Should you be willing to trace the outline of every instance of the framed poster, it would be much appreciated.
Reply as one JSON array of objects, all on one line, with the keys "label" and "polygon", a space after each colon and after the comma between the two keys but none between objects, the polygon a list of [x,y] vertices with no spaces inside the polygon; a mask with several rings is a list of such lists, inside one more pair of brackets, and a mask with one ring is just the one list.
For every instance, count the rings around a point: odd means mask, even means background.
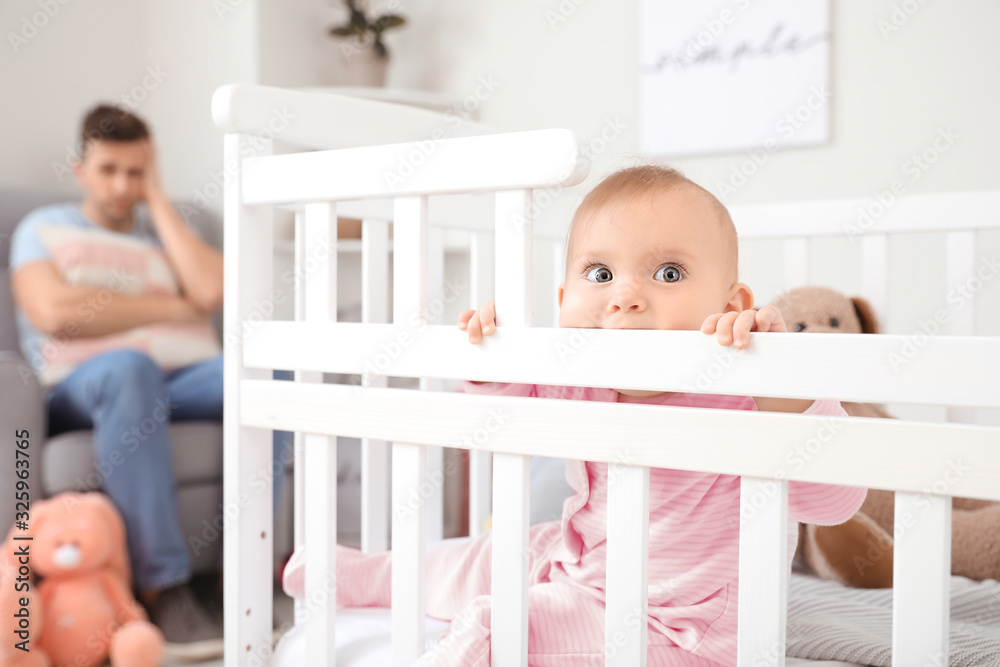
[{"label": "framed poster", "polygon": [[828,0],[707,0],[699,3],[686,0],[639,0],[639,120],[640,148],[646,153],[660,155],[688,155],[762,148],[772,151],[780,147],[821,144],[828,141],[830,109],[829,70],[830,37]]}]

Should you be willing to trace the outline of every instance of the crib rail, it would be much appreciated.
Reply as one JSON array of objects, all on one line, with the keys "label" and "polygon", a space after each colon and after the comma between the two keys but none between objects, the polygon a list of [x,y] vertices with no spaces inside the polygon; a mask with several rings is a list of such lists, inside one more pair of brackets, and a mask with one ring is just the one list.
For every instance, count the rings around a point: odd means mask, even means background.
[{"label": "crib rail", "polygon": [[[855,418],[838,418],[791,414],[684,408],[562,400],[432,393],[390,388],[380,389],[341,385],[314,385],[261,380],[243,381],[242,421],[247,425],[277,429],[297,427],[308,432],[488,450],[514,454],[541,455],[631,465],[738,474],[764,478],[893,489],[915,493],[943,493],[928,487],[949,470],[960,469],[962,475],[948,483],[948,495],[1000,500],[1000,429],[994,427]],[[485,443],[469,436],[502,415],[503,427],[493,430]]]},{"label": "crib rail", "polygon": [[814,238],[826,236],[845,236],[860,239],[866,236],[907,233],[950,232],[1000,228],[1000,192],[995,191],[961,192],[960,197],[950,194],[918,194],[894,197],[888,205],[869,199],[860,198],[761,205],[745,205],[733,208],[731,212],[741,240],[775,238]]},{"label": "crib rail", "polygon": [[[805,398],[829,397],[839,400],[992,407],[1000,403],[1000,337],[937,337],[916,348],[911,337],[886,335],[777,333],[751,334],[752,343],[745,351],[719,346],[714,337],[695,332],[584,330],[501,327],[479,347],[467,344],[467,333],[446,325],[327,323],[307,326],[286,322],[263,322],[244,346],[244,363],[247,367],[282,368],[378,376],[466,378],[470,380],[615,387],[646,390]],[[653,377],[647,369],[664,369]]]},{"label": "crib rail", "polygon": [[[532,188],[554,184],[576,185],[586,174],[579,169],[576,140],[568,130],[555,129],[376,146],[250,158],[243,162],[244,203],[250,204],[328,201],[410,195],[433,195]],[[488,166],[469,170],[466,165],[480,163]],[[297,174],[293,180],[286,177],[291,173]]]}]

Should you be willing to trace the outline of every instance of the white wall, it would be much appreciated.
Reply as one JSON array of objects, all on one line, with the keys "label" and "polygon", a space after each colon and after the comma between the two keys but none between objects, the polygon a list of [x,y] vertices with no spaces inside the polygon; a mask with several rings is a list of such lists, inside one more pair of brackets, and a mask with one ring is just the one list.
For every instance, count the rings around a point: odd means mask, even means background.
[{"label": "white wall", "polygon": [[333,3],[320,0],[260,0],[261,30],[259,35],[261,54],[260,84],[287,87],[315,86],[334,83],[339,75],[341,60],[334,41],[327,36],[327,28],[344,14]]},{"label": "white wall", "polygon": [[[0,163],[0,184],[35,189],[75,191],[73,177],[65,173],[68,152],[75,151],[78,145],[77,137],[83,112],[100,99],[119,99],[141,83],[146,63],[143,54],[143,33],[135,28],[142,22],[143,4],[130,0],[93,0],[89,2],[73,1],[63,5],[56,1],[48,1],[50,17],[41,7],[38,0],[5,0],[0,6],[3,42],[0,46],[0,71],[4,100],[0,108],[0,142],[3,146],[4,158]],[[157,96],[156,90],[136,108],[142,114]],[[27,44],[18,41],[27,36]]]},{"label": "white wall", "polygon": [[[257,81],[256,2],[233,0],[234,8],[220,16],[212,4],[198,0],[9,0],[0,5],[0,20],[5,38],[0,51],[0,75],[6,100],[0,109],[0,132],[6,158],[0,163],[0,185],[76,193],[72,176],[64,173],[68,150],[76,150],[81,116],[97,102],[108,100],[127,105],[150,122],[158,147],[164,185],[173,196],[189,198],[203,193],[221,164],[222,140],[211,119],[210,98],[216,87],[230,81]],[[11,45],[10,33],[21,34],[25,20],[45,25],[24,44]],[[221,211],[221,197],[213,197],[208,208]],[[52,17],[45,16],[42,5],[51,6]]]},{"label": "white wall", "polygon": [[259,77],[258,45],[256,37],[258,26],[256,2],[249,0],[214,3],[201,0],[144,0],[146,10],[140,30],[145,36],[144,58],[169,74],[162,84],[162,92],[145,111],[155,132],[164,184],[172,196],[191,201],[220,215],[222,206],[222,135],[215,126],[211,114],[211,96],[220,85],[235,82],[255,83]]}]

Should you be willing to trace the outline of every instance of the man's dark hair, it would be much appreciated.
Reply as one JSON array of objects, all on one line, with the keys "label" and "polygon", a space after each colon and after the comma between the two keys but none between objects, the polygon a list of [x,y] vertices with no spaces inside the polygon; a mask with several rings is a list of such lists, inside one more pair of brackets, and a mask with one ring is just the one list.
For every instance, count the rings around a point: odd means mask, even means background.
[{"label": "man's dark hair", "polygon": [[148,138],[150,134],[148,127],[144,121],[124,108],[107,104],[99,104],[87,113],[83,120],[80,137],[80,155],[85,155],[89,142],[96,141],[129,142]]}]

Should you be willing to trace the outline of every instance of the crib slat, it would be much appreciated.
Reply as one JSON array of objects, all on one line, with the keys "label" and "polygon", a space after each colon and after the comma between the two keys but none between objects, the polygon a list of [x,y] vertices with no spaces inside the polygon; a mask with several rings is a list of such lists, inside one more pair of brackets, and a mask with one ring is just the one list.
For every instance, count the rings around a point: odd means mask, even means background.
[{"label": "crib slat", "polygon": [[470,233],[470,248],[469,252],[470,262],[470,300],[469,307],[477,309],[494,296],[494,246],[492,234],[478,231]]},{"label": "crib slat", "polygon": [[[296,548],[305,546],[306,468],[305,445],[305,434],[297,430],[293,435],[294,458],[294,543]],[[305,209],[300,209],[295,213],[294,254],[294,317],[297,322],[305,322],[306,304],[305,274],[299,268],[306,265],[306,244]],[[295,371],[294,378],[296,382],[310,382],[321,383],[323,375],[321,371]],[[295,599],[295,623],[303,623],[307,617],[305,602],[300,599]]]},{"label": "crib slat", "polygon": [[490,497],[492,493],[492,456],[489,451],[481,450],[470,450],[469,455],[469,535],[473,537],[485,532],[487,523],[491,514],[491,504]]},{"label": "crib slat", "polygon": [[[385,551],[388,547],[388,484],[389,452],[388,443],[383,440],[364,438],[362,442],[362,464],[361,549],[366,552]],[[377,378],[370,382],[382,385],[386,380]]]},{"label": "crib slat", "polygon": [[[295,550],[305,545],[305,508],[306,504],[305,479],[305,441],[304,434],[296,431],[293,436],[293,455],[294,459],[293,482],[294,486],[293,495],[293,541]],[[298,624],[303,623],[307,617],[306,608],[303,600],[297,598],[294,602],[294,622]],[[296,371],[294,379],[300,381],[299,375],[307,372]]]},{"label": "crib slat", "polygon": [[493,524],[491,589],[492,593],[492,617],[491,666],[496,667],[527,666],[528,634],[527,581],[530,547],[528,543],[530,471],[530,457],[515,454],[495,453],[493,457]]},{"label": "crib slat", "polygon": [[[527,666],[528,611],[527,604],[530,457],[513,454],[496,453],[493,462],[494,515],[492,563],[492,637],[491,663],[494,667]],[[532,195],[530,190],[513,190],[496,193],[495,270],[496,308],[497,326],[518,328],[532,326]]]},{"label": "crib slat", "polygon": [[533,268],[531,190],[510,190],[496,193],[496,229],[495,236],[496,250],[495,283],[497,314],[497,327],[530,327],[532,323],[531,317]]},{"label": "crib slat", "polygon": [[485,450],[470,450],[468,454],[469,460],[469,500],[468,517],[469,523],[468,530],[469,536],[474,537],[479,535],[486,531],[488,522],[491,522],[492,466],[492,454]]},{"label": "crib slat", "polygon": [[[491,514],[492,476],[491,454],[487,451],[475,450],[469,452],[469,536],[476,536],[482,533]],[[470,300],[467,307],[478,310],[487,300],[493,299],[494,289],[494,248],[492,234],[474,231],[470,235]]]},{"label": "crib slat", "polygon": [[739,570],[738,646],[737,666],[742,667],[756,667],[763,664],[781,667],[785,664],[786,614],[789,569],[788,552],[788,481],[743,476],[741,480]]},{"label": "crib slat", "polygon": [[308,488],[324,490],[314,494],[306,509],[306,528],[309,546],[306,555],[305,584],[305,600],[309,613],[305,624],[308,667],[334,667],[336,663],[335,623],[336,607],[336,533],[337,527],[336,496],[337,458],[334,436],[304,434],[304,448],[309,462],[306,474]]},{"label": "crib slat", "polygon": [[895,497],[894,521],[893,604],[893,665],[947,665],[949,652],[951,560],[951,497],[896,492]]},{"label": "crib slat", "polygon": [[[392,642],[393,664],[402,667],[416,660],[424,649],[425,575],[428,507],[421,497],[421,484],[426,480],[427,458],[424,446],[395,440],[392,450],[392,541],[393,563],[391,578],[392,592]],[[426,321],[427,277],[426,261],[428,238],[426,197],[400,197],[395,200],[394,210],[393,297],[393,321],[399,323]]]},{"label": "crib slat", "polygon": [[[427,462],[426,483],[423,488],[424,494],[424,502],[427,508],[427,537],[429,542],[436,542],[441,540],[443,535],[444,489],[449,480],[444,477],[444,447],[430,445],[425,447]],[[435,378],[420,378],[420,391],[440,392],[445,388],[442,380]]]},{"label": "crib slat", "polygon": [[[982,284],[976,275],[975,232],[971,231],[947,233],[947,256],[946,283],[950,291],[948,299],[948,320],[945,332],[949,335],[973,335],[975,331],[975,306],[974,289]],[[973,424],[976,420],[976,408],[949,406],[948,411],[948,421]]]},{"label": "crib slat", "polygon": [[808,284],[809,278],[809,238],[792,238],[784,241],[783,245],[784,257],[784,278],[785,289],[793,289]]},{"label": "crib slat", "polygon": [[[426,311],[428,322],[435,324],[444,324],[442,317],[444,306],[443,296],[444,278],[444,230],[439,228],[429,228],[426,258],[428,279],[427,288],[428,302]],[[430,486],[428,496],[425,500],[428,508],[427,528],[429,542],[441,541],[443,535],[444,488],[447,482],[443,472],[443,448],[438,446],[427,446],[427,473]],[[425,391],[441,391],[445,388],[442,379],[425,377],[420,379],[420,390]]]},{"label": "crib slat", "polygon": [[392,449],[392,539],[393,565],[391,574],[392,602],[391,612],[393,665],[403,667],[412,663],[424,650],[424,615],[426,594],[425,581],[426,544],[427,540],[426,518],[427,508],[420,498],[420,481],[426,478],[426,458],[424,446],[394,441]]},{"label": "crib slat", "polygon": [[304,251],[306,260],[301,267],[297,267],[304,276],[304,301],[306,321],[336,321],[337,305],[336,275],[337,259],[337,217],[335,205],[328,203],[306,204],[304,211],[305,240]]},{"label": "crib slat", "polygon": [[884,332],[890,315],[889,296],[889,274],[888,237],[884,234],[864,234],[861,239],[861,291],[865,298],[870,302],[881,322]]},{"label": "crib slat", "polygon": [[[293,438],[293,451],[294,461],[293,482],[294,486],[293,495],[293,541],[295,549],[305,546],[305,509],[306,505],[305,476],[306,459],[305,454],[305,433],[295,432]],[[308,616],[305,604],[302,599],[294,599],[294,621],[296,625],[304,623]],[[294,381],[301,381],[299,376],[307,372],[296,371]]]},{"label": "crib slat", "polygon": [[615,463],[608,466],[606,620],[605,639],[605,665],[617,667],[645,667],[647,660],[647,591],[649,492],[649,468]]},{"label": "crib slat", "polygon": [[386,222],[375,219],[364,219],[362,225],[362,323],[383,323],[388,321],[389,293],[389,272],[388,268],[389,254],[389,227]]},{"label": "crib slat", "polygon": [[[389,457],[388,442],[364,437],[361,441],[362,462],[361,547],[366,552],[383,551],[388,548],[388,472]],[[362,223],[362,323],[383,323],[387,321],[389,300],[388,287],[388,224],[382,221],[366,219]],[[364,373],[361,379],[362,386],[387,387],[387,377],[381,374],[373,375]]]},{"label": "crib slat", "polygon": [[444,303],[443,294],[445,272],[444,268],[445,256],[444,248],[445,244],[445,230],[428,226],[426,264],[427,262],[427,278],[428,310],[427,314],[428,322],[434,324],[444,324],[442,316]]},{"label": "crib slat", "polygon": [[[305,520],[309,546],[306,557],[305,584],[306,599],[312,608],[306,624],[306,642],[309,667],[323,667],[336,664],[334,621],[336,613],[336,545],[337,536],[336,491],[337,470],[336,453],[336,436],[306,433],[304,437],[305,455],[308,461],[305,473],[305,484],[309,492],[309,501],[305,510]],[[335,205],[327,203],[307,204],[304,210],[304,253],[308,261],[296,268],[304,278],[302,283],[305,322],[336,321],[337,308],[337,217]]]},{"label": "crib slat", "polygon": [[[254,479],[263,470],[270,471],[273,456],[272,431],[251,427],[241,420],[244,379],[271,379],[272,371],[245,368],[241,360],[247,336],[242,325],[262,303],[269,303],[272,293],[273,213],[270,207],[246,207],[242,201],[242,189],[238,178],[231,178],[224,188],[224,209],[225,297],[223,315],[225,339],[223,373],[224,387],[223,428],[224,437],[223,478],[223,508],[240,508],[233,520],[228,522],[223,535],[226,578],[224,588],[225,621],[224,650],[231,664],[246,667],[259,662],[262,651],[270,650],[273,600],[269,577],[260,577],[261,572],[272,572],[273,549],[272,542],[273,513],[271,477],[264,475],[262,490],[252,492]],[[240,157],[249,151],[270,149],[255,147],[247,135],[226,134],[224,138],[224,163],[241,165]]]}]

